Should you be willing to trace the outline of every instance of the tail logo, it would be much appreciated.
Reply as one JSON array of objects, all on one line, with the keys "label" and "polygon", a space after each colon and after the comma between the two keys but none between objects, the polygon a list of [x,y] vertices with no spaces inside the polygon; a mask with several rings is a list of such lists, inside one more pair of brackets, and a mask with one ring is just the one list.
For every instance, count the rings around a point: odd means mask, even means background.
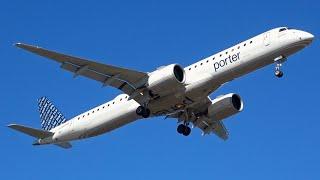
[{"label": "tail logo", "polygon": [[41,126],[43,130],[47,130],[48,131],[57,126],[67,121],[66,119],[60,111],[45,97],[41,97],[38,101],[39,110],[41,123]]}]

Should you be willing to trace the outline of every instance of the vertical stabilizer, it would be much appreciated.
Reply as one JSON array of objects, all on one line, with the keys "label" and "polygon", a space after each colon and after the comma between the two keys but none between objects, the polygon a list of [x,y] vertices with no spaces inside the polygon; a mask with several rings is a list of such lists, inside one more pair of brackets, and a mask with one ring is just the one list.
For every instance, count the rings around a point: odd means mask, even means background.
[{"label": "vertical stabilizer", "polygon": [[66,119],[60,111],[50,102],[48,98],[44,97],[40,97],[42,98],[39,98],[38,103],[40,116],[41,126],[42,129],[48,131],[57,126],[67,121]]}]

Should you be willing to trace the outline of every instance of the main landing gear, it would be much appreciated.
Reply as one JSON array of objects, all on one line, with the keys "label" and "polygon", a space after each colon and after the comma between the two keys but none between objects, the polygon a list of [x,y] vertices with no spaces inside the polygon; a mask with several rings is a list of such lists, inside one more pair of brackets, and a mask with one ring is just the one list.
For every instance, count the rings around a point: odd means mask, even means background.
[{"label": "main landing gear", "polygon": [[188,125],[187,123],[183,123],[185,124],[180,124],[177,128],[177,132],[180,134],[184,134],[182,135],[186,136],[190,135],[191,131],[191,129]]},{"label": "main landing gear", "polygon": [[148,108],[143,106],[139,106],[136,110],[136,114],[143,117],[144,118],[148,118],[150,115],[150,109],[148,109]]},{"label": "main landing gear", "polygon": [[280,57],[275,58],[274,62],[276,63],[275,69],[275,73],[274,73],[276,77],[281,78],[283,76],[283,72],[281,71],[281,67],[284,62],[286,61],[286,57],[282,56],[278,56]]}]

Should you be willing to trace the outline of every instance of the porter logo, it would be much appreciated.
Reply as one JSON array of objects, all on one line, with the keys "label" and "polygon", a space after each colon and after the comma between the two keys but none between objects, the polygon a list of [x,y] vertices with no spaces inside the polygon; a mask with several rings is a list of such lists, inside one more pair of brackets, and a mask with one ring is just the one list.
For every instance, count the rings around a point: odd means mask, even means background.
[{"label": "porter logo", "polygon": [[237,61],[241,58],[239,58],[240,52],[237,53],[232,55],[230,55],[226,58],[221,60],[214,63],[214,68],[216,73],[217,71],[220,67],[228,66],[226,65],[231,64],[232,64],[232,63]]}]

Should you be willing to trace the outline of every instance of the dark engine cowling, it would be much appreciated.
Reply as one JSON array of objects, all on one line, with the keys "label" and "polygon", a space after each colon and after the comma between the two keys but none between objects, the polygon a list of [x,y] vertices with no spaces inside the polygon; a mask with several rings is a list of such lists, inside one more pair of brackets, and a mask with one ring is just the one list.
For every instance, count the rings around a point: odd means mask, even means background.
[{"label": "dark engine cowling", "polygon": [[149,74],[148,83],[147,87],[151,92],[152,94],[163,95],[167,94],[168,92],[172,92],[182,87],[185,81],[185,72],[183,68],[177,64],[172,64],[161,68],[160,68],[153,72]]},{"label": "dark engine cowling", "polygon": [[212,100],[212,104],[208,107],[208,115],[211,119],[216,120],[222,120],[235,114],[242,111],[243,109],[243,102],[240,96],[236,94],[232,93],[226,95],[224,95]]}]

